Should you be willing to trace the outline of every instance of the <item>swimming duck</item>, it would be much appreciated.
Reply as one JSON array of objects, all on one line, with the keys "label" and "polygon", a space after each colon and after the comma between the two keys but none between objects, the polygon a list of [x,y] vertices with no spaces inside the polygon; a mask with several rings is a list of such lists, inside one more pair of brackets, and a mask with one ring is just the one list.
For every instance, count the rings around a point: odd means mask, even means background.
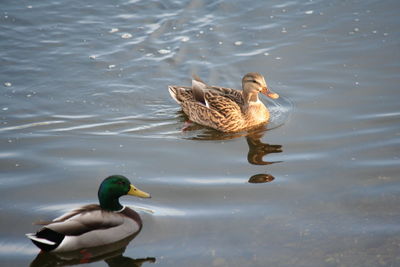
[{"label": "swimming duck", "polygon": [[106,178],[101,184],[98,191],[98,197],[100,204],[92,204],[83,206],[59,217],[48,223],[41,223],[45,226],[36,233],[25,234],[31,241],[43,251],[62,252],[72,251],[80,249],[100,246],[116,242],[129,236],[139,233],[142,227],[142,221],[138,213],[131,209],[119,203],[119,197],[126,195],[130,195],[145,198],[150,198],[149,194],[140,190],[133,186],[127,178],[121,175],[113,175]]},{"label": "swimming duck", "polygon": [[184,113],[188,116],[190,120],[202,125],[210,127],[222,132],[235,132],[254,127],[268,122],[269,118],[269,112],[266,106],[260,100],[258,95],[260,92],[273,99],[277,99],[279,95],[269,90],[264,78],[261,74],[254,72],[250,72],[245,75],[242,80],[242,91],[234,89],[214,86],[209,86],[196,76],[193,77],[191,87],[183,86],[168,86],[169,92],[172,98],[181,106]]}]

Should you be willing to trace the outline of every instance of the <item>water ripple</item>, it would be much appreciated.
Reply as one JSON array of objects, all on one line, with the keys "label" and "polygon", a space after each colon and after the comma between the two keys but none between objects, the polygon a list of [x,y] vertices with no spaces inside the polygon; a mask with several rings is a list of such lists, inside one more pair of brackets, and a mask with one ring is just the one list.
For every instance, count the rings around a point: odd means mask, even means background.
[{"label": "water ripple", "polygon": [[41,122],[35,122],[21,125],[13,126],[6,127],[0,128],[0,132],[8,131],[25,129],[35,127],[51,125],[56,124],[65,123],[65,121],[45,121]]},{"label": "water ripple", "polygon": [[87,129],[97,128],[106,126],[122,124],[126,124],[128,122],[126,121],[117,121],[113,122],[109,122],[93,123],[81,125],[74,126],[61,128],[57,128],[49,130],[49,132],[61,132],[78,130]]},{"label": "water ripple", "polygon": [[240,53],[236,53],[235,56],[241,56],[245,57],[252,56],[260,54],[262,54],[271,50],[271,49],[269,46],[268,48],[264,48],[256,49],[252,51],[244,52]]}]

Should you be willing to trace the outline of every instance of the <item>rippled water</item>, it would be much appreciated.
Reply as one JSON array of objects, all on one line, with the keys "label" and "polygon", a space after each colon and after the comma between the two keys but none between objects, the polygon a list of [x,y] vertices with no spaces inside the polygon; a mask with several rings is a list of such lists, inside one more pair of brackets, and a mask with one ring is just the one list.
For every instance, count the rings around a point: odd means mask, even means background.
[{"label": "rippled water", "polygon": [[[399,71],[400,67],[400,7],[397,1],[326,1],[215,1],[203,0],[181,1],[19,1],[3,0],[0,9],[0,95],[0,167],[0,207],[1,213],[0,266],[51,265],[58,261],[51,258],[35,259],[39,251],[23,234],[38,229],[31,222],[53,218],[79,205],[96,202],[97,186],[104,177],[116,173],[126,175],[140,188],[151,193],[153,198],[149,200],[123,198],[122,202],[138,209],[144,222],[142,232],[127,245],[123,255],[144,265],[180,266],[400,266],[400,181],[399,177],[400,119]],[[181,131],[185,118],[168,94],[167,85],[174,84],[190,85],[190,74],[195,73],[210,84],[238,88],[242,76],[251,70],[265,74],[268,84],[283,97],[274,102],[263,99],[273,111],[272,123],[265,127],[248,133],[225,135],[199,126],[188,131]],[[112,260],[93,262],[89,266],[117,266],[121,256]]]}]

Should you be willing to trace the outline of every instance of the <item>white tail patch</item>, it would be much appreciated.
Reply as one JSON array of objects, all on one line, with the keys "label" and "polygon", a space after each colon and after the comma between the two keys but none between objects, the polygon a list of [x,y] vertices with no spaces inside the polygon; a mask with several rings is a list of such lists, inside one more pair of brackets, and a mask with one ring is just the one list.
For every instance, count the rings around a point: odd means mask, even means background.
[{"label": "white tail patch", "polygon": [[26,234],[27,238],[28,238],[32,240],[36,241],[43,244],[51,245],[55,245],[56,243],[52,241],[42,238],[38,238],[35,234],[31,233],[28,233]]},{"label": "white tail patch", "polygon": [[173,88],[175,87],[169,86],[168,85],[168,89],[171,96],[178,104],[182,104],[180,103],[182,102],[177,99],[177,94],[176,96],[177,92],[177,89]]}]

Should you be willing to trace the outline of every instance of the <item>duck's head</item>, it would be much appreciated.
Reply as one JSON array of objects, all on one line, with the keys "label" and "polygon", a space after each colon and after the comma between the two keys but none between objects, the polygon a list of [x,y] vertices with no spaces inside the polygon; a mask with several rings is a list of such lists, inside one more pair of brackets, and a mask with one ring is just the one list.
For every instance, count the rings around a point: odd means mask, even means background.
[{"label": "duck's head", "polygon": [[250,95],[255,95],[257,97],[258,93],[262,93],[267,96],[273,99],[275,99],[280,98],[278,94],[271,91],[268,87],[264,78],[261,74],[254,72],[250,72],[245,75],[242,80],[242,87],[244,92]]},{"label": "duck's head", "polygon": [[138,189],[130,183],[130,182],[125,176],[119,175],[113,175],[106,178],[101,184],[99,188],[98,195],[99,200],[101,208],[106,210],[117,211],[122,209],[123,207],[119,202],[119,197],[126,195],[130,195],[139,197],[144,198],[151,198],[150,194],[147,193]]}]

